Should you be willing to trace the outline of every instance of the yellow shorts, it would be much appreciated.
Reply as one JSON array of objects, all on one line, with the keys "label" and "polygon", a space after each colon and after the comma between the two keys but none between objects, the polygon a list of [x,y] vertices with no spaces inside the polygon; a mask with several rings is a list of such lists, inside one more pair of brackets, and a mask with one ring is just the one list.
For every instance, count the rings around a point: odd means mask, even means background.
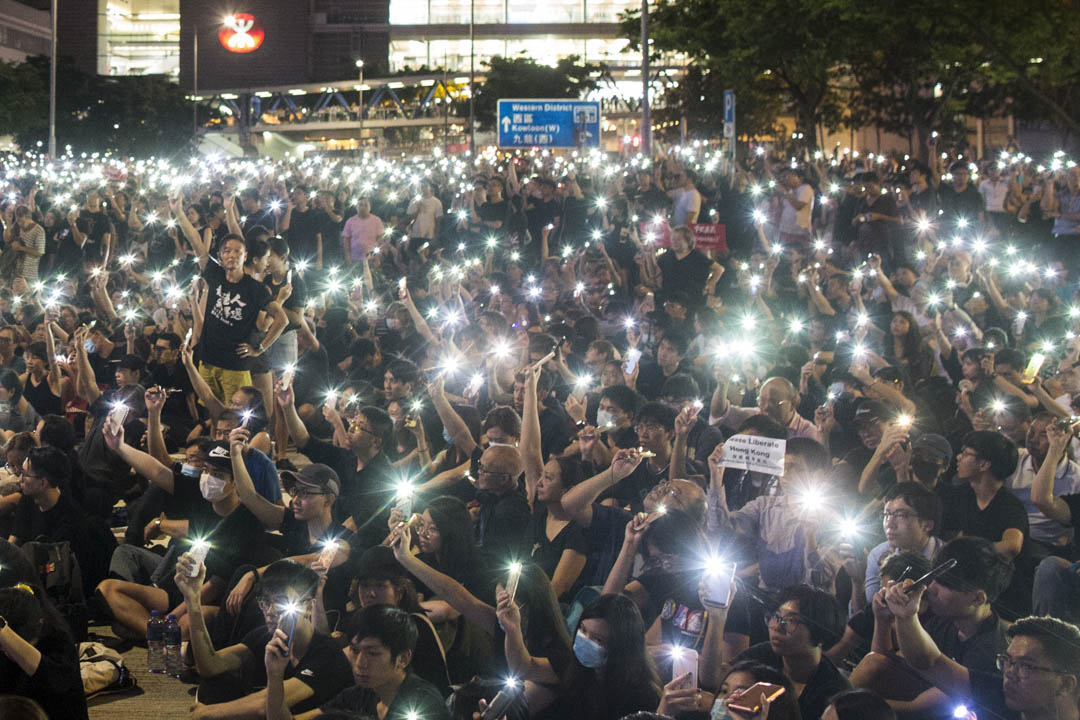
[{"label": "yellow shorts", "polygon": [[209,386],[215,397],[225,405],[228,406],[234,393],[241,387],[252,385],[252,378],[250,372],[246,370],[240,371],[225,369],[202,362],[199,368],[199,374]]}]

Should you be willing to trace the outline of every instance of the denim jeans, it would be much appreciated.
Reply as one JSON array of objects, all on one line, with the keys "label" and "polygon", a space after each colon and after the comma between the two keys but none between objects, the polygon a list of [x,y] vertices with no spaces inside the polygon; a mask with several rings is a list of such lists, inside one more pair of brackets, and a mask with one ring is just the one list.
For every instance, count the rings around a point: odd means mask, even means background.
[{"label": "denim jeans", "polygon": [[1035,615],[1049,615],[1075,624],[1080,622],[1080,569],[1073,569],[1073,563],[1059,557],[1051,556],[1041,561],[1036,570],[1033,594],[1033,606]]}]

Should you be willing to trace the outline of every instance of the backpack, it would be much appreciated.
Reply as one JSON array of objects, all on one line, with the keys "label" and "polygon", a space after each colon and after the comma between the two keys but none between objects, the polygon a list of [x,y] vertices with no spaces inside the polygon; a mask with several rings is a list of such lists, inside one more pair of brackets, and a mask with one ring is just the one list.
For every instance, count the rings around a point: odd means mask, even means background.
[{"label": "backpack", "polygon": [[79,646],[79,664],[84,693],[88,699],[99,695],[123,692],[138,687],[134,677],[126,667],[120,654],[116,651],[98,642],[82,642]]},{"label": "backpack", "polygon": [[23,544],[20,549],[30,561],[37,572],[41,586],[67,621],[77,643],[87,638],[88,610],[83,592],[82,576],[77,559],[71,550],[69,542],[49,543],[32,541]]}]

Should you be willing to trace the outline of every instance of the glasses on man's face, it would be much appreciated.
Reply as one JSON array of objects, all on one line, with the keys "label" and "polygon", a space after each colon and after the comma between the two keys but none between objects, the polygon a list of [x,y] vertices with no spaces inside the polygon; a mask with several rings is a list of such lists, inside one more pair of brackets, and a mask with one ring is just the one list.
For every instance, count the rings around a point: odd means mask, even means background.
[{"label": "glasses on man's face", "polygon": [[1013,671],[1018,678],[1023,679],[1028,679],[1036,671],[1046,672],[1056,674],[1073,674],[1067,672],[1044,666],[1036,665],[1024,660],[1014,660],[1008,655],[1004,653],[996,655],[996,668],[1004,674]]},{"label": "glasses on man's face", "polygon": [[885,510],[882,514],[883,521],[887,521],[891,518],[900,521],[905,521],[913,519],[917,517],[917,514],[911,511],[904,510],[892,511]]},{"label": "glasses on man's face", "polygon": [[25,473],[22,465],[9,463],[5,465],[5,469],[10,473],[16,476],[21,476]]},{"label": "glasses on man's face", "polygon": [[13,342],[13,338],[8,337],[0,336],[0,344],[10,344]]},{"label": "glasses on man's face", "polygon": [[350,432],[362,432],[374,436],[375,434],[373,431],[362,425],[359,422],[355,421],[350,423],[349,428]]},{"label": "glasses on man's face", "polygon": [[172,348],[168,346],[153,346],[153,351],[159,353],[166,352]]},{"label": "glasses on man's face", "polygon": [[[274,598],[260,597],[257,600],[257,605],[262,612],[268,617],[280,617],[285,614],[287,608],[290,604],[290,600],[285,597],[276,597]],[[295,607],[300,607],[299,602]]]},{"label": "glasses on man's face", "polygon": [[640,435],[644,433],[657,433],[663,428],[656,424],[638,424],[633,427],[635,433]]},{"label": "glasses on man's face", "polygon": [[654,555],[650,555],[645,562],[646,569],[659,569],[670,572],[678,568],[680,560],[678,556],[664,553],[659,553]]},{"label": "glasses on man's face", "polygon": [[509,473],[493,470],[487,467],[481,462],[479,462],[477,468],[479,474],[483,474],[494,477],[510,477]]},{"label": "glasses on man's face", "polygon": [[775,612],[768,617],[768,622],[777,626],[780,630],[786,634],[794,631],[797,626],[805,624],[805,621],[797,615],[792,614],[784,616],[777,612]]}]

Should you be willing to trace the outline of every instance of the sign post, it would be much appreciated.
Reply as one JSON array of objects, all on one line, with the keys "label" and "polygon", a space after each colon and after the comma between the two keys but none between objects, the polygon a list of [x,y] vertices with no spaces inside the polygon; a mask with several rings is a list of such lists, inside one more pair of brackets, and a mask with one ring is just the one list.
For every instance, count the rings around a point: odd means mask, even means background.
[{"label": "sign post", "polygon": [[735,158],[735,151],[736,147],[735,142],[736,135],[735,128],[735,94],[733,90],[725,90],[723,95],[724,115],[724,136],[727,141],[729,153],[733,161]]},{"label": "sign post", "polygon": [[600,103],[596,101],[532,99],[498,100],[497,120],[499,148],[596,148],[600,147],[601,121]]}]

